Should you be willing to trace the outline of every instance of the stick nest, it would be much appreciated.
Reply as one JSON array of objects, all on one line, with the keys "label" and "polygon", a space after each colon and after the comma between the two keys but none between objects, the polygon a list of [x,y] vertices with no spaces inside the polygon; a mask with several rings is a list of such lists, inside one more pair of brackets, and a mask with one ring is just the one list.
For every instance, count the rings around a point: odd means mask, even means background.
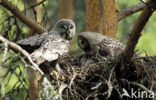
[{"label": "stick nest", "polygon": [[113,58],[106,58],[98,56],[93,56],[85,55],[85,54],[78,58],[75,58],[69,55],[64,56],[66,57],[61,57],[58,61],[59,66],[58,64],[51,72],[51,82],[58,87],[55,89],[57,90],[62,99],[67,100],[80,100],[112,100],[129,100],[130,98],[131,97],[122,96],[123,92],[123,89],[127,90],[128,93],[130,93],[132,88],[135,91],[146,91],[150,94],[150,91],[156,92],[156,64],[154,60],[147,56],[145,57],[133,57],[131,62],[125,66],[124,61],[122,54],[117,57]]}]

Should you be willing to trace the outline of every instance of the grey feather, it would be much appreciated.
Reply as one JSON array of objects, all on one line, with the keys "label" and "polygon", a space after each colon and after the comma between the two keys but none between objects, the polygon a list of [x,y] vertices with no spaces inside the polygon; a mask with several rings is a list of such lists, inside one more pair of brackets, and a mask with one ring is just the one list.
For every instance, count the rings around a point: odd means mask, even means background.
[{"label": "grey feather", "polygon": [[83,32],[79,34],[78,35],[78,41],[79,47],[83,49],[86,53],[93,55],[97,54],[98,53],[104,57],[109,56],[115,56],[119,54],[123,50],[125,46],[119,41],[113,38],[106,36],[103,35],[95,32]]},{"label": "grey feather", "polygon": [[19,45],[30,53],[32,53],[31,56],[33,60],[34,61],[38,64],[39,64],[45,61],[51,61],[55,60],[60,56],[58,55],[63,55],[63,54],[68,52],[69,50],[69,42],[73,37],[75,33],[76,27],[75,28],[75,24],[72,20],[66,19],[62,19],[58,21],[50,31],[36,36],[30,37],[26,39],[18,41],[17,44]]},{"label": "grey feather", "polygon": [[34,47],[38,47],[39,48],[44,41],[49,37],[49,34],[45,33],[43,33],[43,34],[35,36],[30,37],[16,42],[16,43],[22,47],[27,50],[29,48],[27,48],[28,46],[31,50],[31,48],[34,49],[32,48],[37,49]]},{"label": "grey feather", "polygon": [[59,37],[51,35],[47,41],[46,39],[46,43],[45,41],[40,48],[34,51],[31,55],[31,56],[33,60],[34,61],[38,64],[39,64],[45,61],[51,61],[56,60],[59,56],[60,55],[61,55],[68,52],[69,50],[69,41],[65,41],[63,40]]}]

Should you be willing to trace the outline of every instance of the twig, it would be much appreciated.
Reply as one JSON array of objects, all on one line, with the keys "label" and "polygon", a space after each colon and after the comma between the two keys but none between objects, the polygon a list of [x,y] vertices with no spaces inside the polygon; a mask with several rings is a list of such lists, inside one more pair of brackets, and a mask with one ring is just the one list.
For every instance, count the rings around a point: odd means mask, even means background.
[{"label": "twig", "polygon": [[135,85],[143,89],[149,93],[151,93],[151,90],[150,90],[143,85],[136,82],[129,82],[130,84]]},{"label": "twig", "polygon": [[150,0],[148,3],[148,4],[144,9],[141,14],[133,28],[133,29],[130,34],[130,37],[128,39],[125,50],[124,49],[123,53],[125,57],[126,61],[125,63],[130,61],[134,53],[134,48],[135,50],[136,44],[137,44],[139,39],[141,35],[141,31],[142,31],[145,25],[151,16],[154,11],[154,10],[156,7],[156,1],[154,0]]},{"label": "twig", "polygon": [[62,95],[63,95],[63,91],[67,88],[66,84],[61,84],[60,88],[59,86],[58,94],[60,98],[60,100],[63,100]]},{"label": "twig", "polygon": [[125,81],[128,83],[136,86],[148,92],[149,93],[153,92],[147,88],[143,85],[136,82],[131,82],[127,80],[123,79],[120,80]]},{"label": "twig", "polygon": [[144,10],[142,9],[146,7],[147,6],[143,3],[139,3],[139,4],[134,5],[128,8],[121,10],[118,16],[118,22],[126,17],[139,11]]},{"label": "twig", "polygon": [[148,58],[155,59],[156,57],[156,56],[143,56],[139,57],[135,57],[132,59],[143,59]]},{"label": "twig", "polygon": [[43,77],[43,85],[47,84],[45,85],[50,87],[49,88],[53,89],[52,85],[51,84],[48,80],[44,75],[43,71],[39,68],[37,64],[32,61],[30,54],[23,49],[19,46],[12,42],[6,39],[2,36],[0,34],[0,41],[4,42],[4,43],[8,44],[9,47],[15,51],[17,51],[22,55],[26,57],[28,61],[33,65],[31,66],[30,67],[36,71],[38,71]]},{"label": "twig", "polygon": [[72,77],[71,81],[70,82],[69,86],[71,89],[71,87],[74,82],[74,80],[76,77],[75,73]]},{"label": "twig", "polygon": [[31,19],[26,16],[15,6],[10,2],[7,0],[1,0],[1,3],[0,4],[10,11],[10,12],[16,16],[20,21],[24,23],[30,28],[36,32],[40,34],[44,32],[46,32],[46,30],[38,24]]},{"label": "twig", "polygon": [[15,51],[17,51],[28,59],[28,61],[33,65],[31,66],[34,70],[38,70],[41,74],[41,75],[45,75],[44,74],[39,68],[38,65],[33,62],[29,53],[27,52],[19,46],[12,42],[6,39],[2,36],[0,34],[0,41],[4,42],[2,43],[7,43],[9,47],[13,49]]},{"label": "twig", "polygon": [[106,100],[108,100],[110,97],[113,90],[113,87],[111,81],[112,75],[114,71],[115,67],[113,67],[110,72],[110,76],[109,77],[107,82],[106,80],[106,82],[108,86],[108,91],[107,89],[108,92],[108,96],[107,94]]},{"label": "twig", "polygon": [[7,43],[4,43],[4,49],[5,47],[3,56],[2,61],[3,62],[4,62],[6,58],[6,55],[8,51],[8,47]]}]

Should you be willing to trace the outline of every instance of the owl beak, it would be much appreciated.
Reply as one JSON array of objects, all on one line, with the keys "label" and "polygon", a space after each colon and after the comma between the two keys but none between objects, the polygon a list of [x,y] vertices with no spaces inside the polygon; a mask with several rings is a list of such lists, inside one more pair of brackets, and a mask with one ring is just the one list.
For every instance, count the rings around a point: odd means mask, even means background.
[{"label": "owl beak", "polygon": [[72,38],[71,34],[68,28],[66,31],[68,41],[69,40],[73,39]]}]

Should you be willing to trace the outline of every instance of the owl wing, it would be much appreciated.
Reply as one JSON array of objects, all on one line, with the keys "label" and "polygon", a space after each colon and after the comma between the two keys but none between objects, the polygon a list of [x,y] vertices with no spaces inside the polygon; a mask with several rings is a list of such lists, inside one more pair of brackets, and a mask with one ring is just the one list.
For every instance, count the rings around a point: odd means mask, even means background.
[{"label": "owl wing", "polygon": [[51,35],[50,34],[49,39],[45,40],[39,49],[35,50],[31,55],[31,56],[33,60],[34,61],[38,64],[40,64],[45,61],[53,61],[57,59],[58,59],[59,55],[61,55],[69,51],[69,43],[66,43],[66,42],[62,40],[63,39],[57,36]]},{"label": "owl wing", "polygon": [[43,34],[35,36],[30,37],[22,40],[17,41],[16,43],[19,45],[28,52],[31,53],[36,49],[38,49],[45,40],[48,39],[49,35],[48,33],[43,33]]},{"label": "owl wing", "polygon": [[103,55],[106,55],[115,56],[122,52],[122,51],[125,47],[121,42],[113,38],[105,36],[105,38],[100,44],[101,51],[100,49],[101,55],[105,56]]}]

